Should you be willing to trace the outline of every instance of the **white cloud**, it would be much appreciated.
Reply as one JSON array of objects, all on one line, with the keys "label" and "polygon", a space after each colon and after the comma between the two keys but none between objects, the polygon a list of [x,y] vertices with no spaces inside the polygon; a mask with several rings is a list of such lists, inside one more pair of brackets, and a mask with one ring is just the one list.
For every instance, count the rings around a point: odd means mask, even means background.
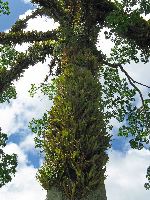
[{"label": "white cloud", "polygon": [[32,19],[28,21],[28,26],[26,30],[30,31],[31,30],[44,31],[44,32],[49,30],[49,31],[54,29],[58,27],[58,23],[55,23],[54,20],[47,17],[43,17],[37,16],[33,21]]},{"label": "white cloud", "polygon": [[23,2],[27,4],[32,2],[30,1],[32,0],[22,0]]},{"label": "white cloud", "polygon": [[[150,163],[150,152],[144,149],[140,151],[136,150],[130,150],[125,154],[118,151],[113,150],[109,153],[110,159],[109,163],[107,165],[107,174],[108,176],[105,182],[106,186],[107,196],[108,200],[134,200],[132,199],[141,200],[149,200],[150,191],[146,191],[143,186],[146,181],[145,177],[147,168]],[[5,148],[5,152],[10,153],[17,153],[18,155],[19,164],[17,172],[15,178],[9,183],[4,186],[0,191],[1,200],[26,200],[24,199],[33,200],[44,200],[46,196],[46,191],[42,189],[42,188],[35,178],[37,170],[32,166],[28,166],[28,161],[26,156],[23,150],[23,145],[18,146],[12,143]]]},{"label": "white cloud", "polygon": [[42,188],[38,182],[36,181],[35,176],[37,170],[32,167],[27,166],[25,167],[20,169],[17,173],[15,177],[12,181],[13,182],[9,183],[0,190],[0,194],[1,200],[27,200],[25,199],[32,200],[44,200],[46,197],[46,191],[42,189]]},{"label": "white cloud", "polygon": [[[0,109],[1,114],[0,117],[0,125],[2,128],[2,130],[10,135],[14,133],[19,131],[19,129],[23,129],[29,131],[27,128],[28,122],[32,120],[33,117],[40,118],[46,110],[49,110],[52,104],[46,97],[40,96],[40,98],[37,96],[34,98],[29,97],[28,91],[30,88],[31,83],[37,84],[43,81],[49,69],[48,66],[50,59],[47,59],[47,61],[44,65],[40,63],[32,67],[25,71],[24,75],[19,81],[15,82],[18,98],[11,101],[11,104],[6,104],[8,103],[1,104]],[[30,134],[26,136],[22,142],[18,145],[13,143],[9,143],[5,148],[5,152],[10,154],[15,153],[18,155],[18,163],[17,172],[15,176],[12,181],[4,186],[0,191],[0,199],[3,200],[27,200],[25,199],[32,200],[44,200],[46,196],[46,191],[42,189],[40,185],[37,181],[35,177],[37,170],[38,169],[34,168],[28,160],[27,153],[30,151],[35,151],[34,146],[34,135],[30,133]],[[51,20],[38,17],[34,20],[29,21],[27,30],[31,30],[35,29],[48,31],[49,27],[53,27],[54,22]],[[24,44],[16,47],[18,51],[24,51],[28,48],[29,44]],[[24,16],[29,14],[32,11],[27,11]],[[46,19],[48,23],[46,28]]]},{"label": "white cloud", "polygon": [[[1,111],[0,120],[0,125],[2,128],[2,130],[10,135],[14,133],[19,129],[24,127],[25,125],[27,128],[27,123],[32,120],[33,117],[38,118],[42,116],[44,112],[44,111],[49,110],[52,104],[48,99],[48,97],[39,94],[39,96],[37,95],[36,94],[34,98],[31,98],[28,92],[31,87],[31,84],[35,84],[37,85],[44,81],[44,79],[49,71],[48,64],[50,61],[50,59],[46,59],[48,60],[43,64],[39,63],[36,65],[26,70],[25,71],[24,75],[18,81],[14,83],[16,87],[17,95],[17,99],[11,101],[11,105],[6,103],[0,105],[0,113]],[[22,49],[23,51],[23,47],[21,47]]]},{"label": "white cloud", "polygon": [[106,31],[110,31],[109,30],[108,28],[103,28],[99,34],[98,36],[97,45],[96,45],[98,49],[99,50],[100,50],[105,54],[108,56],[110,56],[111,48],[113,48],[114,45],[112,41],[109,39],[108,38],[106,41],[105,36],[104,32]]},{"label": "white cloud", "polygon": [[35,135],[34,134],[31,134],[27,135],[25,139],[19,144],[20,148],[24,150],[25,151],[35,151],[35,146],[34,139]]},{"label": "white cloud", "polygon": [[32,166],[27,165],[28,163],[27,157],[26,155],[19,146],[13,143],[11,143],[6,146],[4,150],[5,152],[10,154],[13,153],[17,153],[18,157],[18,160],[19,164],[17,168],[17,171],[14,178],[13,177],[12,181],[7,184],[0,189],[0,199],[3,200],[27,200],[25,199],[32,200],[44,200],[46,196],[46,191],[42,189],[42,188],[35,178],[37,170],[37,169]]},{"label": "white cloud", "polygon": [[[30,88],[32,83],[38,84],[42,82],[49,71],[49,69],[48,65],[50,61],[49,57],[44,64],[40,63],[36,64],[34,67],[30,65],[29,69],[25,70],[24,76],[20,78],[19,81],[15,82],[14,83],[16,87],[17,95],[17,99],[13,100],[12,100],[10,105],[4,104],[0,105],[0,113],[1,111],[0,120],[0,125],[2,128],[3,132],[5,132],[9,135],[13,134],[14,133],[18,130],[27,127],[28,122],[32,120],[33,117],[37,117],[37,118],[41,117],[46,109],[50,109],[50,108],[52,104],[45,95],[43,98],[41,94],[40,98],[39,99],[37,95],[34,99],[30,97],[28,91]],[[54,20],[43,17],[42,18],[38,16],[37,18],[29,20],[27,29],[25,30],[28,31],[35,30],[40,31],[44,31],[51,30],[57,27],[59,23],[54,23]],[[24,51],[28,49],[29,45],[29,44],[26,43],[22,45],[17,45],[16,48],[19,51]],[[31,14],[32,10],[28,10],[27,12],[19,17],[20,19],[23,18],[28,15]]]},{"label": "white cloud", "polygon": [[140,151],[136,150],[132,150],[130,149],[126,154],[120,153],[122,152],[112,150],[109,154],[110,158],[110,160],[108,164],[107,165],[107,174],[108,176],[105,182],[106,182],[106,188],[108,200],[134,200],[132,199],[141,200],[148,200],[150,195],[150,191],[147,191],[144,187],[144,183],[147,181],[145,177],[147,168],[150,164],[150,153],[149,151],[144,149]]},{"label": "white cloud", "polygon": [[[0,106],[0,113],[1,111],[0,120],[0,125],[2,128],[3,132],[5,132],[9,135],[10,135],[16,132],[17,130],[22,129],[26,129],[28,125],[28,124],[32,119],[33,117],[38,118],[42,117],[43,113],[47,110],[49,110],[52,104],[48,99],[46,96],[41,96],[39,99],[38,96],[37,96],[33,98],[30,97],[28,91],[30,88],[31,83],[37,83],[35,79],[30,78],[31,76],[39,78],[40,72],[40,70],[38,70],[39,74],[37,72],[36,77],[34,72],[34,70],[32,74],[31,72],[29,69],[28,73],[30,72],[29,80],[28,82],[28,76],[25,76],[21,79],[20,80],[16,86],[17,94],[18,94],[18,98],[12,101],[10,105],[6,104],[6,103]],[[42,78],[42,74],[41,72],[41,76]]]},{"label": "white cloud", "polygon": [[[55,21],[51,18],[44,16],[45,17],[37,16],[35,17],[37,18],[31,19],[28,21],[28,25],[26,29],[26,31],[31,31],[33,30],[42,31],[44,32],[49,30],[50,31],[57,28],[60,25],[56,22],[53,22]],[[33,10],[29,10],[25,12],[26,13],[21,15],[20,14],[19,19],[24,19],[26,16],[31,14]]]},{"label": "white cloud", "polygon": [[46,191],[42,189],[42,188],[38,182],[36,181],[35,176],[37,170],[31,167],[27,167],[27,166],[25,167],[20,169],[16,175],[12,182],[3,187],[0,192],[1,200],[27,200],[25,199],[32,200],[44,200],[46,196]]},{"label": "white cloud", "polygon": [[18,168],[22,168],[20,167],[27,165],[28,161],[27,160],[27,155],[25,155],[18,145],[14,143],[9,143],[9,145],[8,143],[4,149],[4,152],[8,154],[12,154],[13,153],[17,154],[18,158],[17,157],[18,163]]}]

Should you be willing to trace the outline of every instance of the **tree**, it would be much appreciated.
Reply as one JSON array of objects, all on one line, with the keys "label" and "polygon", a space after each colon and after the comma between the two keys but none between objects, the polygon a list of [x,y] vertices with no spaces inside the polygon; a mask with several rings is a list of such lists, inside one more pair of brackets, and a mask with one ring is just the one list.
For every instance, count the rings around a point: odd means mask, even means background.
[{"label": "tree", "polygon": [[6,15],[10,14],[9,6],[8,5],[8,1],[5,1],[5,2],[1,0],[0,1],[0,14],[8,14]]},{"label": "tree", "polygon": [[[8,140],[7,134],[3,133],[2,132],[1,127],[0,129],[0,188],[4,185],[12,180],[12,176],[15,174],[17,165],[17,155],[15,154],[10,155],[5,153],[3,150],[3,149],[6,145],[6,141]],[[14,57],[15,53],[15,50],[9,46],[7,45],[1,45],[0,48],[0,55],[1,53],[0,62],[0,74],[2,75],[7,69],[7,68],[12,61]],[[0,94],[0,103],[7,102],[5,101],[9,102],[10,99],[16,97],[16,93],[14,87],[10,85],[4,92]],[[8,2],[6,2],[0,1],[0,13],[4,14],[8,14],[10,13],[8,5]]]},{"label": "tree", "polygon": [[[150,118],[149,113],[149,107],[150,99],[144,99],[138,85],[149,87],[133,79],[126,71],[124,65],[133,61],[137,63],[140,59],[144,63],[148,62],[149,57],[150,35],[150,26],[149,21],[144,20],[141,15],[150,13],[150,4],[144,0],[133,1],[122,0],[120,4],[118,1],[102,0],[79,0],[75,1],[71,0],[31,0],[40,6],[24,19],[16,22],[8,33],[0,33],[0,43],[3,44],[13,45],[28,42],[33,43],[25,53],[16,53],[15,60],[10,64],[10,68],[0,74],[0,90],[1,94],[6,91],[13,81],[21,77],[25,69],[36,64],[38,62],[44,62],[47,55],[52,56],[52,60],[49,65],[51,74],[46,76],[45,82],[41,84],[41,90],[53,98],[54,104],[52,108],[49,112],[44,114],[43,119],[37,120],[33,120],[31,124],[32,131],[36,133],[36,147],[40,147],[44,154],[45,160],[42,167],[38,171],[37,177],[41,184],[48,192],[47,199],[71,200],[80,199],[84,200],[95,199],[103,200],[107,199],[104,184],[106,163],[108,159],[106,151],[110,146],[111,138],[110,132],[111,128],[109,121],[113,117],[123,124],[118,133],[121,136],[131,137],[130,143],[131,147],[137,149],[148,148],[149,142],[149,122]],[[45,15],[52,18],[59,23],[59,28],[53,31],[41,32],[34,31],[30,32],[25,32],[28,20],[38,15]],[[114,47],[109,58],[96,48],[96,44],[98,35],[105,28],[109,28],[105,32],[106,39],[109,38],[114,42]],[[141,100],[141,107],[136,107],[135,102],[135,98],[138,93]],[[49,75],[56,75],[51,86],[49,83]],[[119,69],[123,72],[126,78],[119,77]],[[34,94],[36,88],[32,84],[31,94]],[[150,179],[150,171],[148,167],[147,174],[148,181]],[[146,182],[145,186],[148,190],[150,185]],[[132,8],[137,5],[139,6],[135,9]],[[99,80],[103,78],[103,83]]]}]

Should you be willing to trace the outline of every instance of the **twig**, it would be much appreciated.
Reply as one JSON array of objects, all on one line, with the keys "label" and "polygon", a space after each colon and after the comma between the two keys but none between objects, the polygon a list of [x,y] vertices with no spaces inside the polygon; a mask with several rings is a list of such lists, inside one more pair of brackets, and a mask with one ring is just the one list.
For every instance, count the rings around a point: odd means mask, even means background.
[{"label": "twig", "polygon": [[133,78],[127,73],[121,65],[119,66],[121,70],[124,74],[125,74],[128,79],[130,83],[136,90],[139,94],[143,105],[144,107],[144,99],[142,94],[139,88],[134,84],[135,82]]},{"label": "twig", "polygon": [[148,86],[139,82],[134,80],[127,72],[122,66],[123,65],[114,63],[113,64],[111,63],[109,63],[105,61],[103,61],[103,64],[105,64],[109,66],[114,68],[118,68],[118,66],[121,70],[126,76],[129,82],[135,89],[139,94],[143,105],[144,107],[144,99],[142,94],[140,90],[134,83],[136,83],[140,85],[144,86],[148,88],[150,88],[150,86]]}]

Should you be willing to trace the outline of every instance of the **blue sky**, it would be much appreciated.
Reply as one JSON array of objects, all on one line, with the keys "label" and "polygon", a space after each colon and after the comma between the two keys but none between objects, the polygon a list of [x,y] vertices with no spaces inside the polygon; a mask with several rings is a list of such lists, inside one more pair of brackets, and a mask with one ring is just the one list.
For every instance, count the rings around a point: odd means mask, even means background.
[{"label": "blue sky", "polygon": [[24,12],[30,9],[34,9],[35,6],[32,4],[23,3],[23,0],[8,0],[9,4],[10,11],[11,11],[10,15],[1,15],[0,20],[0,30],[3,31],[10,28],[12,24],[13,25],[15,23],[19,16],[20,15],[24,13],[26,13]]},{"label": "blue sky", "polygon": [[[19,165],[18,166],[16,175],[14,179],[0,190],[0,199],[3,200],[45,200],[46,193],[35,179],[35,175],[38,167],[41,165],[42,161],[38,151],[34,149],[34,136],[28,128],[28,124],[33,118],[40,118],[46,110],[49,110],[52,104],[46,97],[39,95],[33,98],[29,97],[28,91],[30,88],[31,83],[39,83],[44,79],[45,75],[48,71],[48,65],[49,59],[44,65],[39,63],[25,72],[24,77],[20,79],[17,83],[15,82],[18,95],[17,100],[12,100],[10,104],[5,103],[0,106],[0,125],[4,131],[9,135],[8,145],[5,149],[6,152],[11,153],[13,152],[18,154]],[[113,148],[109,152],[110,161],[107,165],[107,173],[108,177],[105,183],[107,192],[108,200],[148,200],[150,195],[150,191],[146,191],[143,186],[145,180],[146,170],[150,163],[150,152],[146,150],[139,151],[130,149],[128,143],[128,139],[117,137],[116,135],[118,124],[114,121],[114,135]],[[10,28],[13,23],[20,17],[23,17],[31,12],[35,7],[26,1],[22,0],[9,0],[11,14],[8,16],[0,16],[0,31],[4,31]],[[133,64],[125,67],[133,78],[146,84],[150,85],[149,76],[150,72],[149,65],[138,64],[138,65]],[[32,30],[34,29],[46,31],[54,27],[54,22],[50,19],[39,18],[29,21],[27,30]],[[102,35],[99,39],[99,43],[103,46],[103,51],[108,54],[112,45],[110,41],[106,42]],[[24,51],[29,46],[26,44],[21,46],[17,45],[16,48],[20,51]],[[146,93],[146,89],[141,88],[144,94]],[[37,69],[35,77],[35,68]]]}]

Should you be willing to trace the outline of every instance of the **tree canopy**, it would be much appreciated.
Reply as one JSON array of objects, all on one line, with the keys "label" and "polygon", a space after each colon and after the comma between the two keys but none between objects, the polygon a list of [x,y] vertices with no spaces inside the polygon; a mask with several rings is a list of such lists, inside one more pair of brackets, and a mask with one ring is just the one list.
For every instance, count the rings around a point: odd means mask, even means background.
[{"label": "tree canopy", "polygon": [[[45,81],[40,87],[44,93],[53,98],[54,104],[51,110],[43,115],[43,119],[37,120],[33,120],[31,127],[32,131],[36,133],[36,146],[41,148],[44,152],[45,160],[37,175],[38,178],[44,188],[48,190],[54,185],[60,189],[70,199],[78,199],[85,196],[92,190],[105,180],[105,166],[108,159],[106,151],[110,146],[111,136],[110,137],[111,126],[109,122],[111,118],[116,118],[122,125],[119,130],[118,135],[131,138],[130,143],[131,147],[136,149],[149,148],[149,138],[150,124],[149,108],[150,98],[144,99],[141,91],[139,90],[138,85],[149,88],[150,87],[135,80],[129,75],[125,69],[125,64],[129,63],[133,60],[136,64],[140,61],[144,63],[149,62],[150,32],[150,22],[145,20],[142,16],[150,13],[150,2],[143,0],[124,0],[120,1],[102,0],[32,0],[31,2],[38,5],[37,9],[35,10],[23,20],[18,20],[12,27],[8,33],[0,32],[0,44],[11,46],[28,42],[31,45],[25,53],[21,53],[14,50],[10,52],[14,59],[9,64],[9,68],[2,69],[0,72],[0,94],[4,97],[7,90],[10,95],[9,89],[12,85],[14,80],[18,80],[22,76],[25,70],[39,62],[45,63],[46,57],[51,55],[52,59],[49,65],[50,73],[46,76]],[[52,31],[43,32],[31,31],[25,31],[29,19],[35,18],[37,15],[50,17],[59,23],[59,27]],[[104,55],[103,51],[96,48],[98,34],[105,29],[105,39],[111,39],[114,43],[110,57]],[[135,101],[138,94],[141,100],[141,106],[137,107]],[[49,76],[54,75],[53,85],[49,86]],[[126,78],[120,78],[119,70],[124,74]],[[34,85],[30,90],[33,95],[36,88]],[[150,171],[148,167],[147,174],[148,181],[150,179]],[[148,190],[150,186],[148,182],[145,186]],[[54,92],[54,96],[50,94]]]}]

